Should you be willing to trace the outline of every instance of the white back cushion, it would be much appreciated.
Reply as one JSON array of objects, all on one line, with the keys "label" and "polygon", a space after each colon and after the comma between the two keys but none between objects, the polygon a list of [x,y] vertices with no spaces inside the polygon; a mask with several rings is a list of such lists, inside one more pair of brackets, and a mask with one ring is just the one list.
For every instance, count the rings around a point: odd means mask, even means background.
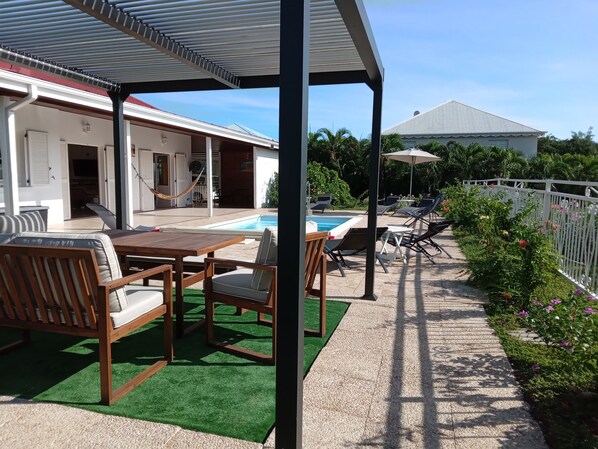
[{"label": "white back cushion", "polygon": [[[9,244],[59,247],[88,248],[94,250],[99,269],[101,281],[104,282],[122,277],[122,274],[117,256],[111,241],[107,235],[99,233],[82,234],[64,233],[47,233],[25,232],[11,240]],[[110,312],[119,312],[126,308],[128,304],[125,289],[120,288],[110,292]]]},{"label": "white back cushion", "polygon": [[[256,257],[255,263],[265,265],[277,265],[277,245],[278,247],[277,231],[277,227],[267,227],[263,232],[262,236]],[[272,280],[272,272],[267,270],[255,269],[252,276],[251,287],[258,290],[268,290]]]},{"label": "white back cushion", "polygon": [[[277,227],[267,227],[264,231],[262,236],[255,261],[255,263],[266,265],[276,265],[277,263],[278,246]],[[268,270],[255,269],[253,275],[251,283],[251,288],[258,290],[268,290],[272,280],[273,273]],[[306,224],[306,233],[317,232],[317,223],[313,221],[308,221]]]},{"label": "white back cushion", "polygon": [[46,232],[46,226],[39,211],[29,211],[23,213],[20,215],[0,215],[0,233],[7,234],[13,233],[14,234],[27,231],[40,232]]}]

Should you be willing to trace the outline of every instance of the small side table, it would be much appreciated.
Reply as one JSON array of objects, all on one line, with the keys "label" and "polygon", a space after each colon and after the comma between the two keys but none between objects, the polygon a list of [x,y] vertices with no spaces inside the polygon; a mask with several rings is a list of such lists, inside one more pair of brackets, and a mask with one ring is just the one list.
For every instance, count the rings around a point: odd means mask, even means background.
[{"label": "small side table", "polygon": [[[390,262],[394,260],[398,257],[402,258],[403,263],[407,263],[406,257],[402,251],[400,244],[405,234],[410,234],[413,232],[413,228],[405,226],[389,226],[387,231],[383,235],[381,238],[382,246],[380,253],[382,255],[388,255],[383,258]],[[388,253],[387,246],[389,239],[393,239],[395,246],[394,252],[391,254]]]}]

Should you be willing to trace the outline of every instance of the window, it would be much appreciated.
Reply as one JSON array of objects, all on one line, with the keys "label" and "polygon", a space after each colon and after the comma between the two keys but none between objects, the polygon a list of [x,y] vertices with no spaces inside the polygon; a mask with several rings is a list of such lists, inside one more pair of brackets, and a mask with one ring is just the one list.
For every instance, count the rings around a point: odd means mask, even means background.
[{"label": "window", "polygon": [[156,155],[156,176],[158,181],[158,185],[169,185],[169,172],[168,161],[169,155]]},{"label": "window", "polygon": [[509,147],[508,140],[509,139],[490,139],[489,142],[491,146],[495,146],[502,149],[506,149]]},{"label": "window", "polygon": [[28,130],[25,136],[26,140],[26,163],[27,185],[33,186],[38,185],[46,185],[50,183],[48,147],[48,137],[46,132],[33,131]]}]

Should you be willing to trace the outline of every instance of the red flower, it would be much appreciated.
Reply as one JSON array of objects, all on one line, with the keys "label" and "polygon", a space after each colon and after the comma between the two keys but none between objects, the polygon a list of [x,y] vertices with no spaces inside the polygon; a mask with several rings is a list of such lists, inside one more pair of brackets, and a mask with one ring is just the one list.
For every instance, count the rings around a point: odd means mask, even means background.
[{"label": "red flower", "polygon": [[528,246],[528,242],[524,240],[521,240],[517,243],[523,248],[524,248]]},{"label": "red flower", "polygon": [[502,295],[502,296],[505,300],[509,300],[512,299],[512,295],[507,292],[503,292]]}]

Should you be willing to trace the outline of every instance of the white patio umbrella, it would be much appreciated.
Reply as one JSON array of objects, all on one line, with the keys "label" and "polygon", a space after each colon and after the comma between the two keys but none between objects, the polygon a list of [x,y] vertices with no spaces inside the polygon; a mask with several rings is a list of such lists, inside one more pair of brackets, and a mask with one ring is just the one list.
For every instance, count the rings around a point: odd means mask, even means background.
[{"label": "white patio umbrella", "polygon": [[416,164],[438,161],[437,160],[442,159],[434,155],[425,151],[414,148],[410,148],[410,149],[383,154],[387,158],[404,162],[411,164],[410,186],[409,195],[410,197],[412,193],[413,167]]}]

